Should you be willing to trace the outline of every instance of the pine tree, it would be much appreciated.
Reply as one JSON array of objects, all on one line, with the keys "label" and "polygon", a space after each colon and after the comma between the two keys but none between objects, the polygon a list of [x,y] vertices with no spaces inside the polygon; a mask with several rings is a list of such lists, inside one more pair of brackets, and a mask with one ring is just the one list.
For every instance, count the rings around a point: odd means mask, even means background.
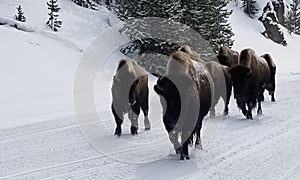
[{"label": "pine tree", "polygon": [[290,33],[300,34],[300,13],[299,2],[297,0],[293,0],[293,2],[290,6],[291,8],[287,15],[287,17],[285,25],[288,30],[289,33],[292,34]]},{"label": "pine tree", "polygon": [[[94,10],[98,10],[97,7],[97,5],[91,0],[72,0],[73,2],[82,7]],[[97,0],[96,2],[98,2]]]},{"label": "pine tree", "polygon": [[256,7],[256,0],[242,0],[243,4],[244,12],[249,15],[249,17],[253,18],[254,16],[258,11],[258,9]]},{"label": "pine tree", "polygon": [[233,44],[233,40],[230,38],[232,38],[234,34],[233,35],[232,29],[230,25],[227,21],[232,12],[231,12],[226,9],[227,3],[227,1],[221,0],[212,0],[211,2],[212,6],[209,17],[210,21],[211,21],[210,26],[209,35],[210,33],[210,38],[209,40],[212,45],[213,46],[215,51],[217,51],[220,45],[225,45],[231,47]]},{"label": "pine tree", "polygon": [[24,12],[22,11],[22,7],[19,5],[17,8],[18,13],[19,14],[15,15],[15,19],[18,21],[25,22],[26,21],[26,17],[24,16]]},{"label": "pine tree", "polygon": [[47,14],[50,16],[47,22],[47,23],[49,26],[53,31],[57,31],[57,28],[61,28],[62,22],[57,19],[59,15],[57,14],[60,10],[60,9],[57,4],[57,0],[50,0],[48,3],[47,1],[48,9],[51,11]]},{"label": "pine tree", "polygon": [[91,1],[93,0],[86,0],[87,4],[88,4],[88,8],[92,9],[93,10],[98,10],[97,7],[97,5],[96,4]]},{"label": "pine tree", "polygon": [[[232,46],[233,42],[231,38],[233,35],[231,28],[227,20],[231,12],[225,9],[228,1],[226,0],[199,0],[195,1],[177,0],[158,0],[154,1],[138,0],[116,0],[111,3],[109,8],[118,15],[119,19],[126,20],[135,18],[150,17],[157,17],[166,19],[170,20],[174,20],[190,27],[200,34],[201,36],[213,46],[214,50],[216,50],[220,44]],[[180,31],[176,31],[169,32],[171,33],[180,35]],[[185,43],[190,42],[188,39]],[[141,34],[145,34],[144,30]],[[134,32],[133,34],[138,34]]]},{"label": "pine tree", "polygon": [[300,2],[296,0],[294,0],[295,2],[296,10],[295,25],[295,34],[296,34],[300,35],[300,9],[299,4]]}]

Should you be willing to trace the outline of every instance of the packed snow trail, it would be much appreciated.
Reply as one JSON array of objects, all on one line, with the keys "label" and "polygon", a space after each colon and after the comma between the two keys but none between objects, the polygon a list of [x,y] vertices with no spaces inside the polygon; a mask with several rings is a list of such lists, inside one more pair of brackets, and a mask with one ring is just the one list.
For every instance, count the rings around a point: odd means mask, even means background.
[{"label": "packed snow trail", "polygon": [[[21,179],[30,178],[39,179],[43,178],[66,179],[70,178],[79,179],[85,178],[90,179],[113,179],[118,178],[135,179],[164,179],[168,178],[177,179],[196,179],[200,178],[209,179],[292,179],[299,179],[300,145],[300,124],[297,106],[300,102],[300,76],[289,76],[279,77],[276,94],[277,100],[274,104],[266,93],[266,100],[262,105],[264,116],[254,116],[254,120],[246,120],[237,108],[233,99],[230,104],[230,114],[223,121],[215,136],[203,151],[192,148],[191,155],[191,160],[180,163],[179,157],[172,155],[162,155],[158,160],[150,161],[154,154],[143,147],[130,149],[130,145],[123,151],[117,152],[130,162],[132,152],[145,157],[149,157],[149,162],[136,164],[111,158],[113,154],[103,154],[95,149],[83,135],[74,117],[69,117],[58,119],[6,129],[0,131],[0,148],[1,152],[0,175],[2,179],[11,178]],[[157,129],[149,132],[140,131],[139,135],[142,139],[167,137],[162,124],[157,124]],[[125,139],[138,143],[141,139],[126,134],[117,139],[110,146],[117,146],[116,142]],[[156,148],[171,152],[172,147],[166,138],[163,144],[157,144]],[[213,119],[206,117],[204,123],[214,123],[220,116]],[[108,121],[113,121],[111,112],[107,112]],[[151,106],[154,112],[161,108],[158,106]],[[203,134],[204,142],[206,134],[204,125]],[[149,118],[156,116],[156,114],[152,114]],[[114,129],[114,124],[109,128]]]}]

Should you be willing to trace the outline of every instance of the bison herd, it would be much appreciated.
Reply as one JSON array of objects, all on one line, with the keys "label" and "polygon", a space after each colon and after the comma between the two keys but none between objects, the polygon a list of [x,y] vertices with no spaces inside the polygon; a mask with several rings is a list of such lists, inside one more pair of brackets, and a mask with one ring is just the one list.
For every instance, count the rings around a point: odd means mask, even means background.
[{"label": "bison herd", "polygon": [[[228,107],[233,87],[234,98],[238,107],[247,119],[253,119],[252,115],[252,111],[257,105],[257,114],[262,114],[261,102],[264,101],[264,91],[267,90],[271,96],[271,101],[275,101],[274,93],[275,89],[275,82],[276,66],[269,53],[258,57],[253,49],[248,48],[243,50],[239,53],[225,46],[220,47],[215,60],[209,61],[202,60],[200,55],[194,51],[188,46],[182,46],[170,56],[165,74],[151,73],[158,78],[153,90],[159,95],[163,111],[163,122],[169,135],[169,138],[181,160],[189,159],[188,146],[195,142],[195,146],[202,149],[201,136],[200,134],[202,125],[203,118],[209,113],[211,117],[215,116],[215,106],[221,97],[224,101],[224,109],[223,113],[225,116],[230,112]],[[144,117],[145,130],[150,130],[151,126],[148,116],[149,104],[149,100],[148,77],[147,73],[132,60],[121,60],[118,65],[112,84],[112,112],[114,116],[116,124],[115,135],[120,136],[122,132],[121,125],[123,121],[123,117],[126,112],[131,123],[131,134],[134,135],[138,133],[138,117],[142,109]]]}]

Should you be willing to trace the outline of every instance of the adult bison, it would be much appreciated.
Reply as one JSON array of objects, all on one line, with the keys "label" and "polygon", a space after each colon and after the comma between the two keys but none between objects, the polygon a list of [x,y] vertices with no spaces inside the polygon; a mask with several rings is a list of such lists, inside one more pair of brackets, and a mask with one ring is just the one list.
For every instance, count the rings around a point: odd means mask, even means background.
[{"label": "adult bison", "polygon": [[223,114],[227,115],[229,110],[228,106],[230,99],[232,88],[232,84],[230,75],[228,71],[230,69],[226,66],[224,66],[217,62],[213,61],[209,61],[207,62],[201,59],[201,56],[190,48],[190,47],[186,45],[179,47],[179,51],[185,52],[192,60],[202,63],[206,65],[213,80],[214,81],[209,83],[212,85],[213,84],[212,88],[214,88],[213,94],[213,98],[211,107],[210,112],[210,116],[215,116],[215,107],[221,96],[224,101],[225,106]]},{"label": "adult bison", "polygon": [[111,90],[112,94],[112,112],[114,116],[115,120],[117,126],[115,130],[115,135],[120,136],[122,132],[121,125],[123,122],[123,117],[125,113],[128,113],[128,117],[131,122],[131,134],[133,135],[137,134],[138,130],[138,117],[140,113],[141,108],[144,114],[144,120],[145,130],[150,130],[150,123],[148,117],[148,111],[149,107],[148,102],[149,91],[148,86],[148,77],[145,71],[134,62],[130,60],[121,60],[118,65],[113,81]]},{"label": "adult bison", "polygon": [[219,49],[217,56],[217,58],[220,63],[220,64],[224,65],[228,67],[230,67],[238,63],[239,54],[238,52],[233,50],[226,46],[221,46]]},{"label": "adult bison", "polygon": [[[163,120],[165,127],[169,134],[169,138],[173,145],[176,152],[180,152],[180,160],[189,159],[188,145],[193,143],[194,136],[196,135],[195,145],[199,145],[202,149],[200,133],[204,116],[206,116],[211,106],[212,94],[211,86],[210,82],[212,82],[210,75],[204,64],[194,61],[185,53],[181,51],[179,51],[172,54],[168,62],[166,75],[160,75],[154,88],[155,92],[161,97],[161,102],[163,109]],[[180,144],[178,141],[179,134],[181,139]]]},{"label": "adult bison", "polygon": [[231,76],[229,72],[229,68],[220,64],[214,61],[210,61],[206,63],[206,65],[212,77],[214,84],[214,98],[212,102],[212,106],[210,112],[211,117],[215,116],[215,107],[218,102],[220,98],[222,98],[224,102],[224,109],[223,113],[224,115],[228,115],[229,109],[228,107],[230,100],[232,89],[232,83]]},{"label": "adult bison", "polygon": [[[269,83],[265,84],[264,88],[269,91],[269,93],[271,97],[271,101],[274,102],[275,100],[275,92],[276,84],[275,80],[276,70],[276,66],[270,54],[265,54],[260,57],[264,58],[267,62],[270,70],[270,79]],[[264,101],[264,98],[263,99]]]},{"label": "adult bison", "polygon": [[[263,93],[266,86],[270,83],[271,79],[271,72],[267,62],[265,59],[260,57],[255,54],[254,50],[250,49],[245,49],[241,51],[238,64],[231,67],[229,71],[231,75],[233,83],[234,95],[238,106],[247,119],[253,119],[252,114],[252,109],[258,104],[257,114],[262,114],[261,102],[263,99]],[[245,109],[247,104],[248,109],[249,110]]]}]

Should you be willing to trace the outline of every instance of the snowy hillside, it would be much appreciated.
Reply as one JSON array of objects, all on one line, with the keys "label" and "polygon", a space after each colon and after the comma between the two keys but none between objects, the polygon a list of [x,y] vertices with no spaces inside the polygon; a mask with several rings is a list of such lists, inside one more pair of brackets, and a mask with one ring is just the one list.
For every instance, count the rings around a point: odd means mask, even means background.
[{"label": "snowy hillside", "polygon": [[[235,35],[233,38],[235,41],[233,49],[240,51],[245,48],[250,47],[254,49],[256,53],[261,55],[268,52],[273,56],[278,68],[278,73],[282,75],[283,74],[297,73],[300,69],[300,67],[295,60],[297,58],[296,54],[300,46],[300,37],[293,34],[291,36],[284,27],[283,29],[288,45],[286,46],[279,45],[268,39],[267,39],[261,34],[264,30],[262,23],[257,20],[257,18],[252,19],[243,13],[242,9],[237,6],[232,2],[228,7],[234,9],[233,13],[230,17],[230,22],[233,28],[233,31]],[[264,2],[260,4],[265,5]]]},{"label": "snowy hillside", "polygon": [[111,16],[106,9],[102,8],[98,12],[81,8],[69,1],[60,1],[60,5],[62,9],[59,17],[63,20],[63,28],[57,33],[52,32],[46,24],[48,10],[46,4],[47,0],[35,1],[26,0],[22,1],[12,1],[0,0],[0,19],[15,22],[13,18],[16,13],[17,4],[22,6],[28,21],[22,25],[31,28],[34,32],[26,32],[20,31],[8,25],[0,25],[1,43],[0,42],[1,56],[1,71],[0,71],[2,86],[0,95],[2,100],[0,104],[1,112],[1,127],[7,127],[17,123],[27,123],[27,121],[34,121],[47,120],[52,118],[68,116],[73,114],[72,95],[73,76],[75,72],[76,66],[83,51],[98,34],[109,27],[107,23]]},{"label": "snowy hillside", "polygon": [[[216,118],[205,117],[202,134],[204,150],[191,148],[191,160],[179,163],[179,157],[172,154],[172,148],[161,120],[161,107],[158,97],[152,90],[156,79],[150,75],[150,120],[152,124],[152,131],[143,132],[143,121],[141,120],[139,133],[136,137],[129,135],[129,121],[125,120],[123,128],[123,135],[120,139],[112,136],[115,126],[110,107],[110,89],[111,81],[117,62],[123,56],[114,51],[107,59],[100,70],[90,66],[84,68],[88,71],[98,71],[94,86],[95,100],[100,119],[86,119],[87,126],[83,127],[78,124],[73,107],[73,82],[80,58],[90,51],[99,49],[88,48],[91,43],[107,46],[114,37],[98,38],[109,30],[111,25],[120,22],[104,8],[100,7],[98,12],[76,6],[70,0],[58,0],[61,10],[59,18],[64,22],[60,31],[54,33],[46,26],[47,14],[46,0],[0,0],[0,21],[16,23],[13,19],[18,5],[22,5],[27,21],[22,26],[28,27],[33,32],[24,32],[8,25],[0,25],[0,73],[1,91],[0,98],[0,179],[300,179],[300,116],[297,112],[300,101],[300,63],[297,56],[300,46],[299,36],[285,34],[288,43],[285,47],[274,43],[261,35],[263,27],[257,20],[251,19],[243,13],[241,9],[232,3],[228,7],[234,11],[229,20],[233,28],[235,44],[233,48],[238,51],[251,46],[259,55],[268,52],[273,56],[278,69],[277,80],[276,103],[270,102],[270,97],[266,94],[266,100],[262,105],[264,116],[254,116],[254,120],[245,120],[232,98],[228,117],[222,117],[222,103],[218,104]],[[92,139],[86,139],[85,127],[94,135]],[[98,62],[97,57],[91,56],[91,61]],[[110,53],[98,51],[101,55]]]}]

